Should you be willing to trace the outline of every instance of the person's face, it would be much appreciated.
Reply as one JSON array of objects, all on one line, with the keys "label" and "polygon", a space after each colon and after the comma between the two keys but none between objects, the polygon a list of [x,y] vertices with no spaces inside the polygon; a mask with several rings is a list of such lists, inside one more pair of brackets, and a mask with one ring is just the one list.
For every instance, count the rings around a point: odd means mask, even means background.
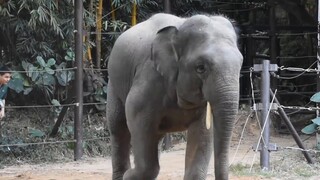
[{"label": "person's face", "polygon": [[11,73],[6,73],[2,75],[0,75],[0,85],[6,84],[10,81],[11,77]]}]

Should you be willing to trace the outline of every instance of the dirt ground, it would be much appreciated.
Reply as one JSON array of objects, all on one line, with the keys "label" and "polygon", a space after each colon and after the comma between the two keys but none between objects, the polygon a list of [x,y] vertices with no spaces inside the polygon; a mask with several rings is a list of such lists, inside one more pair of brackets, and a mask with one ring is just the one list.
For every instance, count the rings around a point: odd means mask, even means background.
[{"label": "dirt ground", "polygon": [[[319,152],[314,150],[315,142],[315,137],[302,135],[301,138],[312,156],[316,163],[312,165],[307,163],[301,151],[294,149],[298,147],[290,134],[279,134],[272,131],[270,142],[277,144],[279,150],[270,153],[270,171],[262,171],[259,164],[260,154],[253,151],[253,147],[258,141],[260,132],[255,119],[250,117],[245,113],[240,115],[240,120],[236,123],[236,127],[233,135],[230,156],[230,180],[255,180],[266,179],[281,180],[286,179],[290,180],[303,179],[313,180],[320,179],[319,172],[320,167],[319,160]],[[111,172],[112,170],[110,157],[84,157],[82,160],[75,162],[71,160],[67,162],[48,163],[32,165],[23,163],[21,165],[7,166],[0,170],[0,180],[91,180],[107,180],[111,179]],[[157,180],[174,180],[183,179],[184,167],[185,143],[178,143],[170,150],[161,153],[160,160],[161,170]],[[214,173],[213,160],[212,158],[207,177],[209,180],[214,179]],[[249,120],[245,128],[243,134],[242,132],[247,116]]]}]

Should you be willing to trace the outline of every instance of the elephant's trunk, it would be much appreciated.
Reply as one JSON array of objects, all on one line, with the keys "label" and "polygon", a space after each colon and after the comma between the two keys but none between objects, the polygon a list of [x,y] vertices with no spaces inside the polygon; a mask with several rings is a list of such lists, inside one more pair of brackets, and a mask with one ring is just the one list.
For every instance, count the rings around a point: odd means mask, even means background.
[{"label": "elephant's trunk", "polygon": [[209,101],[212,106],[213,118],[214,142],[214,150],[215,172],[215,179],[224,180],[228,179],[229,164],[228,162],[229,148],[232,132],[234,125],[237,113],[238,113],[239,95],[239,89],[238,80],[236,80],[230,85],[222,84],[222,88],[217,88],[213,94],[212,99]]}]

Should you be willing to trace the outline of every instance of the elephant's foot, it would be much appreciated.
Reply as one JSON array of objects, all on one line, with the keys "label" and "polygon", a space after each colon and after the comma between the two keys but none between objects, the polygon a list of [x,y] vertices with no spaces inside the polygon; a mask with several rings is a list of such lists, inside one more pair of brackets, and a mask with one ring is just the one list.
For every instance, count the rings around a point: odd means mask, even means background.
[{"label": "elephant's foot", "polygon": [[139,170],[135,168],[133,169],[129,169],[124,175],[124,176],[123,180],[155,180],[159,172],[159,169],[153,170],[151,168],[139,171]]}]

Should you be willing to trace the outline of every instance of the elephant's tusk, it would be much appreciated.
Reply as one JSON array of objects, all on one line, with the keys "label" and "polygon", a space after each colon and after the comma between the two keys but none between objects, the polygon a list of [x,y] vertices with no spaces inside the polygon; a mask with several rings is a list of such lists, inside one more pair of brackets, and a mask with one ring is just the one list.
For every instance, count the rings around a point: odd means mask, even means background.
[{"label": "elephant's tusk", "polygon": [[211,123],[213,116],[212,118],[211,106],[209,102],[207,102],[207,106],[206,121],[206,128],[209,129],[210,129],[211,125]]}]

